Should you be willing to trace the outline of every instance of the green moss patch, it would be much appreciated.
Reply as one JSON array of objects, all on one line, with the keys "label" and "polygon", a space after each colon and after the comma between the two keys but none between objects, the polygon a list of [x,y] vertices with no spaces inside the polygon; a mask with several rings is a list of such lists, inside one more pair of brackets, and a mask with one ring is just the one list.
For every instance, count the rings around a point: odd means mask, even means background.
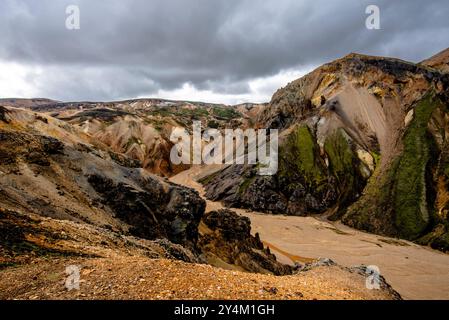
[{"label": "green moss patch", "polygon": [[222,171],[218,171],[214,173],[213,173],[198,180],[199,183],[203,185],[206,185],[214,180]]},{"label": "green moss patch", "polygon": [[354,167],[356,160],[357,160],[353,151],[342,130],[338,130],[336,133],[330,136],[326,139],[325,146],[325,150],[329,158],[330,167],[332,171],[336,176],[339,180],[343,180],[347,178],[347,174],[353,175]]},{"label": "green moss patch", "polygon": [[427,200],[426,177],[426,171],[428,163],[432,155],[431,152],[433,139],[428,132],[428,123],[434,110],[439,106],[440,102],[435,100],[432,96],[428,96],[417,104],[415,108],[415,115],[414,119],[407,129],[403,139],[404,147],[404,151],[400,158],[395,176],[395,196],[394,203],[396,215],[395,216],[395,223],[401,236],[412,239],[417,238],[426,229],[429,219],[429,209]]},{"label": "green moss patch", "polygon": [[406,129],[403,138],[403,153],[392,161],[389,168],[372,176],[362,198],[350,207],[347,214],[343,218],[343,222],[354,227],[373,232],[393,236],[397,236],[410,240],[416,240],[426,232],[433,220],[434,214],[432,194],[433,190],[428,188],[435,162],[438,157],[438,151],[435,147],[435,142],[428,130],[428,124],[435,109],[442,105],[440,100],[430,94],[415,105],[415,117]]},{"label": "green moss patch", "polygon": [[320,160],[318,147],[312,134],[307,126],[301,126],[291,133],[286,142],[282,147],[280,153],[280,163],[279,174],[284,177],[293,177],[298,173],[303,176],[305,183],[309,186],[317,186],[326,179],[326,173]]},{"label": "green moss patch", "polygon": [[239,186],[238,193],[240,194],[244,194],[250,185],[255,181],[256,177],[257,176],[252,176],[252,177],[244,179],[240,185]]},{"label": "green moss patch", "polygon": [[229,120],[241,117],[242,116],[239,112],[234,109],[230,107],[213,107],[212,112],[214,116],[225,119]]},{"label": "green moss patch", "polygon": [[340,209],[332,219],[340,218],[344,211],[356,198],[359,192],[364,188],[366,181],[363,177],[360,171],[361,164],[352,146],[348,137],[343,129],[339,129],[333,134],[328,137],[325,142],[324,148],[329,160],[329,165],[330,173],[337,179],[339,192],[339,205]]}]

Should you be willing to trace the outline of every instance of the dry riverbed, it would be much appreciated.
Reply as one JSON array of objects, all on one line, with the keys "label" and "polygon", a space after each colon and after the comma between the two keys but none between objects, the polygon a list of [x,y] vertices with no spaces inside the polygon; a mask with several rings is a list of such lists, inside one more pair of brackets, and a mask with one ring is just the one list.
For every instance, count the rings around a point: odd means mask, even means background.
[{"label": "dry riverbed", "polygon": [[[302,262],[317,258],[329,258],[341,265],[348,267],[361,264],[378,266],[382,275],[386,278],[387,282],[406,299],[449,299],[449,255],[407,241],[378,236],[355,230],[339,223],[332,223],[312,217],[296,217],[276,215],[269,215],[238,209],[233,209],[238,213],[251,218],[253,233],[258,232],[265,244],[269,245],[280,261],[285,263]],[[176,183],[196,189],[203,195],[204,191],[201,185],[196,182],[197,177],[203,176],[209,172],[217,169],[217,167],[206,167],[196,166],[175,176],[171,180]],[[223,207],[220,203],[207,201],[207,210],[215,210]]]}]

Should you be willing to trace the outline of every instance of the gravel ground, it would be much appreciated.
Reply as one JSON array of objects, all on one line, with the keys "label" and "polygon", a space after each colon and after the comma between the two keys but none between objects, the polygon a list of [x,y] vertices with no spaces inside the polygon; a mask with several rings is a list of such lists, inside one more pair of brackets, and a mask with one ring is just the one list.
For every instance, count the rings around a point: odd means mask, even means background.
[{"label": "gravel ground", "polygon": [[[113,258],[80,258],[72,259],[64,258],[48,260],[42,259],[34,260],[30,264],[17,267],[11,267],[0,271],[0,299],[169,299],[231,299],[235,300],[282,299],[296,300],[333,299],[393,299],[387,290],[368,290],[365,286],[365,277],[355,272],[351,272],[338,266],[320,267],[291,276],[280,277],[225,270],[207,265],[193,264],[163,259],[150,259],[142,257],[117,256]],[[66,268],[70,265],[80,266],[80,290],[69,290],[64,286],[67,279]]]}]

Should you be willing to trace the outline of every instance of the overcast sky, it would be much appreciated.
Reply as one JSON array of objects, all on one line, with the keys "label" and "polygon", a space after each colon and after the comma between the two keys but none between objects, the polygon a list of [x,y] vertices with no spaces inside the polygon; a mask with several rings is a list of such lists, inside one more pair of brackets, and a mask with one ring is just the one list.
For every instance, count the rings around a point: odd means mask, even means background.
[{"label": "overcast sky", "polygon": [[[85,100],[111,100],[141,97],[158,97],[228,103],[269,101],[275,90],[324,63],[353,52],[391,56],[418,62],[449,46],[449,2],[445,0],[337,0],[235,0],[57,0],[0,0],[0,97],[43,97],[66,101]],[[378,5],[381,11],[381,30],[369,30],[365,27],[366,7],[370,4]],[[65,26],[67,16],[66,7],[73,4],[80,7],[80,30],[68,30]]]}]

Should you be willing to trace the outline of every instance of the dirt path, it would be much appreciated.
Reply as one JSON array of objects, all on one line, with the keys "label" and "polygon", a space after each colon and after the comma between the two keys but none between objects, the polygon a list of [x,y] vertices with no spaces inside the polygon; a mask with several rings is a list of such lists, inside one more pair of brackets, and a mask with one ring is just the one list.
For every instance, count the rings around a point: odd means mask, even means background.
[{"label": "dirt path", "polygon": [[[389,238],[366,233],[352,229],[340,223],[332,223],[311,217],[297,217],[263,214],[255,212],[250,212],[240,209],[233,209],[238,213],[251,218],[253,232],[259,232],[261,238],[284,263],[292,263],[292,260],[305,261],[311,258],[330,258],[344,266],[352,266],[361,264],[378,266],[381,273],[393,287],[401,294],[404,299],[449,299],[449,255],[406,241]],[[196,166],[171,178],[173,182],[196,189],[203,197],[204,193],[203,186],[194,180],[214,171],[219,167],[206,167]],[[223,207],[220,203],[207,200],[207,210],[215,210]]]}]

